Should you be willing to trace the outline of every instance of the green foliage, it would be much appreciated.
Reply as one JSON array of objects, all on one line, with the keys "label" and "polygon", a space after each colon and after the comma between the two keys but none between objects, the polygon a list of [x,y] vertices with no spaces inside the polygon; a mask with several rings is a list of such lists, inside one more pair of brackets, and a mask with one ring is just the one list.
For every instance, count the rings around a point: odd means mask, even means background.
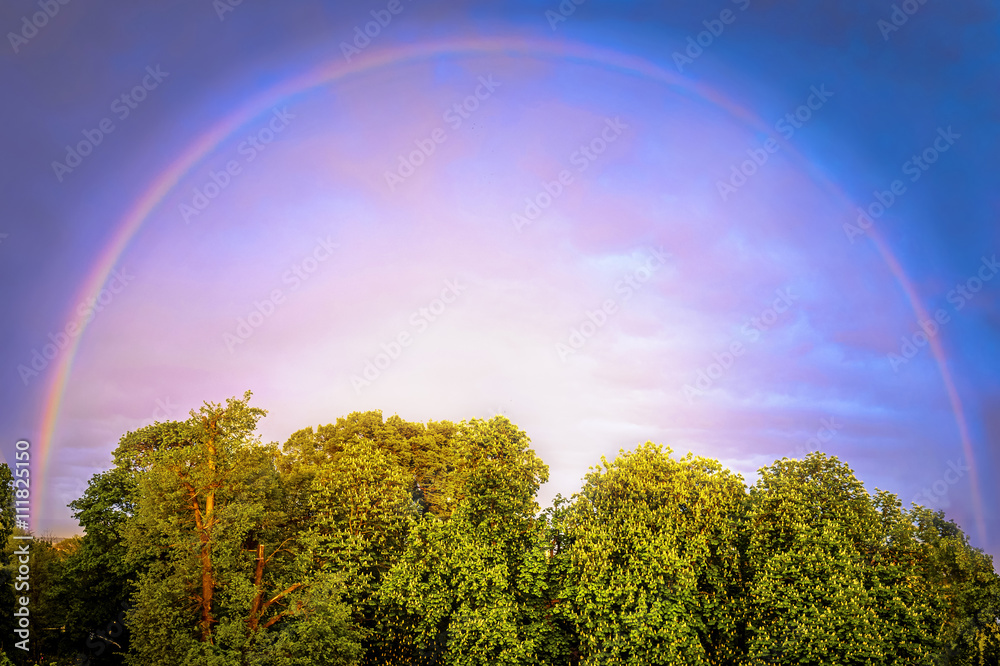
[{"label": "green foliage", "polygon": [[357,438],[348,441],[315,473],[309,502],[314,524],[305,538],[310,552],[317,559],[316,569],[351,581],[348,600],[354,609],[353,621],[366,645],[366,651],[377,650],[377,626],[382,610],[375,595],[385,575],[401,554],[409,532],[420,514],[420,507],[412,498],[412,479],[392,455],[370,439]]},{"label": "green foliage", "polygon": [[253,431],[265,411],[248,406],[249,392],[241,399],[230,399],[225,406],[208,403],[183,423],[157,424],[124,439],[114,457],[122,469],[139,471],[136,512],[124,529],[129,561],[147,563],[139,578],[134,608],[129,617],[133,635],[130,664],[239,663],[261,634],[288,616],[308,612],[308,604],[292,595],[306,585],[300,581],[293,582],[295,553],[284,548],[288,542],[283,488],[275,464],[277,449],[261,444]]},{"label": "green foliage", "polygon": [[[281,448],[261,442],[255,430],[265,411],[249,406],[250,392],[221,404],[207,403],[185,420],[154,424],[121,437],[111,470],[95,475],[71,507],[86,534],[54,545],[35,541],[31,608],[37,657],[59,664],[86,645],[108,647],[90,662],[151,666],[366,666],[601,665],[916,664],[994,666],[1000,662],[1000,582],[990,557],[971,546],[961,529],[943,515],[918,506],[906,511],[890,492],[868,492],[847,465],[821,453],[764,467],[751,489],[719,463],[647,442],[589,471],[579,492],[541,511],[536,496],[549,474],[525,433],[505,418],[413,423],[375,411],[350,414],[326,425],[296,431]],[[0,537],[12,528],[9,470],[0,465]],[[88,632],[106,627],[128,601],[127,631],[113,642]],[[0,563],[9,580],[12,541],[6,537]],[[0,592],[11,605],[9,583]]]},{"label": "green foliage", "polygon": [[783,460],[761,470],[759,482],[750,490],[750,541],[747,555],[749,571],[749,633],[748,656],[750,664],[859,664],[926,663],[936,648],[937,610],[931,587],[914,569],[922,556],[914,539],[912,523],[895,498],[883,492],[873,499],[846,465],[821,453],[812,453],[803,461]]},{"label": "green foliage", "polygon": [[[7,543],[8,554],[12,554],[15,548],[28,547],[28,566],[31,574],[17,584],[27,586],[14,591],[16,598],[27,597],[30,614],[30,638],[27,653],[17,648],[5,648],[6,653],[18,664],[34,663],[49,657],[65,655],[70,647],[64,632],[66,613],[65,600],[61,594],[60,579],[68,556],[76,546],[74,539],[55,543],[52,539],[35,535],[32,539],[15,540],[11,538]],[[15,527],[12,536],[28,536],[32,533]],[[13,603],[3,612],[13,614]],[[12,561],[11,570],[20,565],[20,561]]]},{"label": "green foliage", "polygon": [[448,517],[461,498],[461,490],[469,464],[464,450],[454,442],[459,426],[447,421],[430,422],[426,425],[406,422],[396,415],[384,421],[380,411],[354,413],[339,419],[333,424],[296,431],[282,447],[285,455],[280,463],[282,471],[309,479],[323,466],[335,460],[350,443],[362,440],[369,442],[385,454],[394,465],[405,469],[410,481],[410,491],[414,500],[420,504],[421,513],[428,512],[443,518]]},{"label": "green foliage", "polygon": [[[9,466],[5,463],[0,463],[0,539],[4,544],[12,534],[14,529],[15,521],[13,475]],[[4,565],[8,564],[8,560],[4,559],[0,559],[0,565]]]},{"label": "green foliage", "polygon": [[347,587],[339,575],[320,574],[313,581],[300,600],[306,612],[298,614],[284,624],[282,630],[261,635],[248,654],[246,664],[254,666],[312,666],[316,664],[335,666],[352,666],[359,664],[364,655],[361,637],[352,622],[350,606],[343,602]]},{"label": "green foliage", "polygon": [[584,664],[620,663],[641,665],[734,663],[738,643],[741,594],[738,538],[745,501],[743,479],[722,469],[719,463],[690,455],[675,461],[657,445],[646,443],[589,473],[569,515],[568,533],[572,540],[570,551],[576,580],[573,601]]},{"label": "green foliage", "polygon": [[448,521],[428,513],[411,533],[405,553],[390,572],[378,595],[392,621],[383,628],[399,651],[382,655],[388,664],[442,664],[464,666],[489,663],[503,665],[564,663],[557,625],[546,616],[546,579],[545,522],[539,517],[535,494],[548,477],[547,466],[527,447],[529,438],[506,419],[498,416],[489,422],[476,419],[462,424],[454,442],[464,458],[463,486],[456,488],[460,499]]},{"label": "green foliage", "polygon": [[[108,626],[116,621],[123,607],[129,603],[141,565],[127,561],[127,551],[121,532],[135,511],[136,478],[118,466],[92,477],[82,497],[70,503],[74,516],[85,530],[85,535],[77,539],[68,555],[58,585],[58,593],[65,606],[65,638],[68,649],[85,652],[94,664],[119,664],[123,662],[122,650],[128,646],[128,637],[112,626],[115,637],[107,636]],[[101,637],[112,638],[113,643]]]},{"label": "green foliage", "polygon": [[922,577],[932,585],[940,607],[939,621],[942,626],[939,637],[939,647],[935,655],[935,663],[956,666],[985,666],[989,664],[1000,664],[1000,578],[995,573],[991,557],[969,545],[967,537],[955,523],[945,519],[943,512],[916,507],[913,513],[916,537],[920,542],[924,556],[921,565]]},{"label": "green foliage", "polygon": [[10,538],[14,531],[15,519],[13,477],[10,469],[6,463],[0,463],[0,654],[14,650],[15,639],[13,610],[15,603],[13,584],[14,579],[11,555],[13,548],[10,544]]}]

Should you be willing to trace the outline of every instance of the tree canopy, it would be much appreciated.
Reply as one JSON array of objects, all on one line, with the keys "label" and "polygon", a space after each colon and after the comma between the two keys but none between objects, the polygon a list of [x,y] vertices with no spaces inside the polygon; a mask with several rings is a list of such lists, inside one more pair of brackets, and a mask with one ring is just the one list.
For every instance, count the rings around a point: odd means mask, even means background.
[{"label": "tree canopy", "polygon": [[[1000,580],[988,555],[970,545],[967,536],[944,513],[915,505],[907,510],[891,492],[868,491],[845,462],[818,452],[765,466],[752,486],[717,462],[646,441],[591,469],[578,492],[540,508],[536,497],[550,470],[531,448],[528,435],[504,417],[414,423],[376,411],[348,414],[327,425],[297,431],[282,445],[261,442],[256,427],[267,412],[250,404],[250,392],[222,403],[206,403],[184,420],[155,423],[121,436],[111,468],[92,477],[82,496],[70,504],[85,534],[57,543],[40,537],[34,541],[31,600],[34,646],[31,655],[15,649],[5,629],[2,650],[16,664],[128,664],[132,666],[397,665],[458,666],[583,665],[946,664],[976,666],[1000,665]],[[13,515],[11,470],[0,464],[1,602],[13,606]],[[9,612],[0,623],[13,630]]]}]

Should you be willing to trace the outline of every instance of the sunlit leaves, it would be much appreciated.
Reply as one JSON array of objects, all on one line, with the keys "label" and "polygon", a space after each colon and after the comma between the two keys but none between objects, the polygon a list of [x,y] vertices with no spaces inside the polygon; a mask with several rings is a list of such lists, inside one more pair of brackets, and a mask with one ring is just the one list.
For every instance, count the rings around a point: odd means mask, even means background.
[{"label": "sunlit leaves", "polygon": [[677,461],[657,445],[647,443],[589,473],[570,511],[567,530],[572,542],[570,550],[576,582],[573,603],[585,663],[674,664],[717,664],[730,658],[736,648],[740,603],[740,564],[738,541],[745,498],[742,478],[723,470],[717,462],[689,455]]}]

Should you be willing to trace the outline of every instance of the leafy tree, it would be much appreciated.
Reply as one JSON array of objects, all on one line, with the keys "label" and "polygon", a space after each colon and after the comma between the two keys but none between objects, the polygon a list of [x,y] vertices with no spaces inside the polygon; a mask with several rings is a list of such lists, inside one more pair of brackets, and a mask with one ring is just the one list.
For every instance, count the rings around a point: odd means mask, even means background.
[{"label": "leafy tree", "polygon": [[925,663],[933,651],[936,611],[932,590],[916,566],[920,554],[912,537],[912,524],[894,497],[883,492],[873,499],[848,467],[835,458],[814,452],[801,461],[784,459],[760,470],[760,478],[751,491],[748,560],[750,579],[747,597],[749,604],[748,664],[858,664]]},{"label": "leafy tree", "polygon": [[[70,505],[86,534],[68,540],[36,539],[32,545],[32,654],[12,656],[59,664],[86,642],[91,664],[254,666],[484,665],[675,664],[916,664],[990,666],[1000,663],[1000,583],[991,558],[972,546],[958,525],[923,507],[904,510],[896,496],[878,489],[869,494],[847,465],[820,453],[763,467],[753,488],[712,460],[690,455],[676,460],[669,449],[648,442],[590,471],[580,492],[540,512],[535,495],[549,475],[524,432],[506,419],[414,423],[376,411],[352,413],[330,424],[298,431],[282,447],[261,444],[255,428],[266,412],[249,406],[250,392],[221,404],[207,403],[186,420],[158,423],[124,435],[114,453],[114,467],[91,478],[84,495]],[[0,569],[6,577],[0,603],[14,605],[10,586],[13,519],[10,470],[0,464]],[[123,603],[131,603],[126,634],[114,623]]]},{"label": "leafy tree", "polygon": [[970,545],[967,537],[955,523],[945,518],[944,513],[917,506],[913,512],[916,536],[922,551],[922,574],[935,591],[939,609],[939,646],[933,663],[955,666],[983,666],[1000,663],[1000,577],[996,574],[991,557]]},{"label": "leafy tree", "polygon": [[258,640],[246,657],[245,663],[251,666],[312,666],[317,663],[332,666],[353,666],[361,662],[365,649],[351,616],[351,607],[345,600],[349,586],[340,576],[321,573],[312,578],[310,583],[295,600],[301,611],[282,620],[281,630],[259,634]]},{"label": "leafy tree", "polygon": [[[15,647],[7,652],[15,663],[22,664],[37,663],[47,656],[58,657],[67,653],[68,647],[64,631],[66,614],[64,599],[59,593],[58,580],[68,554],[75,546],[74,539],[57,543],[50,537],[35,536],[31,539],[16,540],[16,547],[28,546],[30,575],[25,582],[28,588],[15,590],[15,597],[27,597],[30,614],[30,636],[27,653]],[[29,536],[32,532],[16,527],[11,536]],[[13,554],[15,543],[12,538],[8,543],[8,551]],[[8,613],[13,613],[13,604],[4,611]],[[18,566],[19,562],[14,561],[11,567]]]},{"label": "leafy tree", "polygon": [[546,586],[545,523],[539,517],[535,494],[548,477],[548,469],[528,446],[528,437],[502,416],[487,421],[475,419],[460,425],[454,444],[468,463],[463,468],[464,485],[455,489],[461,498],[446,520],[429,512],[412,532],[401,560],[390,572],[379,593],[392,618],[401,652],[385,663],[402,664],[445,664],[453,666],[493,663],[501,665],[563,663],[551,659],[564,643],[553,636],[559,629],[546,615]]},{"label": "leafy tree", "polygon": [[381,655],[395,654],[399,649],[379,628],[385,625],[384,611],[375,595],[387,571],[395,564],[417,519],[428,511],[440,512],[448,507],[438,502],[434,480],[449,468],[440,461],[455,427],[447,422],[428,424],[408,423],[396,416],[384,421],[381,412],[352,413],[333,424],[298,431],[286,442],[279,468],[298,516],[304,546],[313,558],[309,575],[323,578],[331,576],[351,581],[343,600],[352,606],[351,621],[362,640],[367,663],[380,663]]},{"label": "leafy tree", "polygon": [[553,655],[552,663],[579,664],[581,658],[580,639],[576,624],[575,600],[578,578],[573,562],[573,546],[575,541],[569,529],[573,508],[572,501],[557,493],[551,506],[545,509],[542,514],[544,539],[540,545],[546,558],[544,574],[544,620],[554,628],[549,638],[548,652]]},{"label": "leafy tree", "polygon": [[398,464],[391,452],[370,439],[357,438],[348,441],[315,473],[310,498],[313,522],[308,538],[309,550],[317,559],[316,570],[351,581],[348,600],[354,609],[353,620],[362,637],[370,662],[378,654],[394,651],[380,636],[378,626],[383,610],[375,595],[384,577],[403,551],[408,534],[420,513],[420,506],[412,497],[413,481],[406,468]]},{"label": "leafy tree", "polygon": [[15,639],[13,610],[15,606],[13,566],[11,557],[13,549],[11,538],[14,532],[15,519],[13,478],[9,465],[0,462],[0,652],[13,654]]},{"label": "leafy tree", "polygon": [[228,399],[226,406],[208,403],[184,422],[161,425],[123,442],[115,456],[121,466],[143,470],[138,478],[136,516],[124,528],[130,560],[151,562],[140,578],[134,607],[129,616],[133,637],[130,664],[238,664],[262,653],[271,653],[277,660],[291,663],[321,646],[283,642],[275,635],[291,625],[302,635],[309,635],[307,615],[329,614],[330,599],[324,597],[322,608],[309,605],[317,597],[306,593],[308,582],[300,579],[299,554],[288,545],[296,543],[283,509],[288,503],[276,468],[277,448],[262,445],[254,432],[265,410],[249,407],[249,391],[240,399]]},{"label": "leafy tree", "polygon": [[580,493],[575,496],[567,527],[575,584],[573,605],[584,664],[708,664],[737,663],[740,624],[741,582],[738,542],[745,499],[743,479],[721,468],[719,463],[689,454],[677,461],[670,457],[670,450],[648,442],[590,472]]},{"label": "leafy tree", "polygon": [[396,415],[384,420],[381,411],[362,412],[356,412],[340,418],[333,424],[300,430],[293,434],[282,448],[285,454],[280,464],[282,471],[301,478],[301,483],[306,486],[319,468],[336,459],[348,443],[360,440],[366,440],[383,452],[393,464],[406,470],[410,483],[409,492],[420,505],[421,513],[428,511],[445,519],[461,498],[460,494],[468,468],[460,447],[453,445],[458,426],[447,421],[424,424],[406,422]]},{"label": "leafy tree", "polygon": [[128,605],[142,566],[127,561],[127,550],[122,535],[124,527],[134,514],[136,484],[135,473],[117,466],[92,477],[83,495],[69,505],[85,533],[74,541],[75,546],[66,559],[57,584],[58,592],[66,607],[65,631],[68,644],[86,653],[93,664],[119,664],[123,662],[123,652],[128,646],[128,636],[118,622],[119,616]]}]

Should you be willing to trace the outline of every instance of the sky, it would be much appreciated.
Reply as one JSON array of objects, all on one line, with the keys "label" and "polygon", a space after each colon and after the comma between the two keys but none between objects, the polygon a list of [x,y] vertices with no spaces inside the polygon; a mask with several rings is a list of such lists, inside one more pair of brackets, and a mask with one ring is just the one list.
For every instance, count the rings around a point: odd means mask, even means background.
[{"label": "sky", "polygon": [[575,492],[588,468],[646,440],[716,459],[752,483],[760,466],[818,449],[846,461],[866,485],[947,512],[985,552],[1000,555],[1000,307],[998,15],[987,1],[784,3],[762,0],[647,2],[474,2],[419,0],[270,3],[200,0],[130,3],[13,0],[0,7],[3,217],[0,221],[0,260],[4,321],[0,329],[0,454],[11,463],[17,447],[29,447],[32,478],[29,524],[36,532],[67,536],[80,531],[66,505],[104,468],[123,433],[252,390],[252,403],[269,411],[259,430],[264,440],[282,443],[295,431],[367,409],[416,421],[506,416],[526,431],[551,472],[539,501]]}]

